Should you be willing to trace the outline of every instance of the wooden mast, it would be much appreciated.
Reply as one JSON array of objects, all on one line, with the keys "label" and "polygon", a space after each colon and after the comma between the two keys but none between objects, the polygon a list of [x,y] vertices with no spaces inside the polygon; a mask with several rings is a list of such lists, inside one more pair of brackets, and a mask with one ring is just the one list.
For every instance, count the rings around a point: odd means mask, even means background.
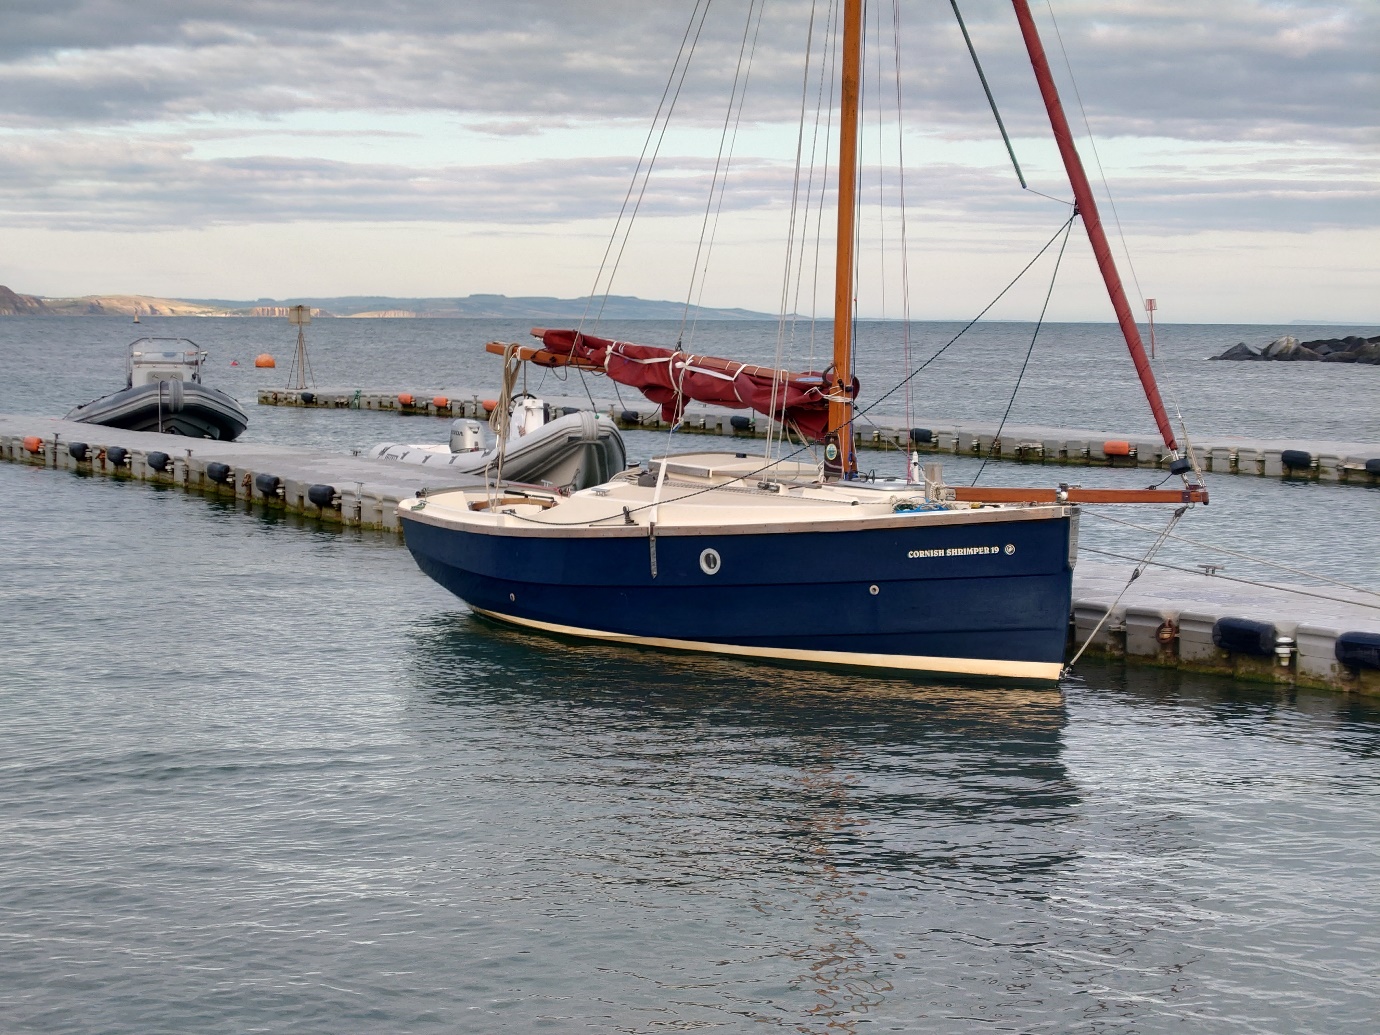
[{"label": "wooden mast", "polygon": [[857,473],[853,424],[852,328],[854,295],[856,195],[863,0],[845,0],[840,119],[833,366],[834,378],[829,406],[828,426],[838,432],[838,465],[844,478],[851,478]]},{"label": "wooden mast", "polygon": [[1075,199],[1077,210],[1082,219],[1129,351],[1158,428],[1167,447],[1177,455],[1178,447],[1133,315],[1101,223],[1094,196],[1073,140],[1039,35],[1026,0],[1012,0],[1022,34]]}]

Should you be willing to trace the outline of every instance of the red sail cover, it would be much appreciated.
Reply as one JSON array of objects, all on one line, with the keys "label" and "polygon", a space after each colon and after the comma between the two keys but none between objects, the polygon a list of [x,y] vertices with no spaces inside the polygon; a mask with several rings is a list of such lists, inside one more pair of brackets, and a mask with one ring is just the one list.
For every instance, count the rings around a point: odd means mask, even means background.
[{"label": "red sail cover", "polygon": [[[822,441],[828,429],[828,405],[824,372],[795,373],[752,366],[712,357],[698,356],[675,350],[599,338],[571,330],[547,330],[541,336],[545,349],[581,364],[599,366],[612,380],[638,389],[648,400],[661,404],[664,421],[675,423],[681,419],[687,400],[733,408],[749,408],[792,425],[812,441]],[[773,410],[773,381],[775,385],[775,406]]]}]

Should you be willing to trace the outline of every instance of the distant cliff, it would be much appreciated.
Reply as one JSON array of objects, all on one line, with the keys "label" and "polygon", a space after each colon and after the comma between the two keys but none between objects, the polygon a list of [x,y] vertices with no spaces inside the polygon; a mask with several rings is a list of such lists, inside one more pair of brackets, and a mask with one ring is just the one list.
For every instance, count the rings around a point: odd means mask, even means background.
[{"label": "distant cliff", "polygon": [[17,293],[0,284],[0,316],[32,315],[39,316],[216,316],[241,315],[219,307],[181,300],[132,295],[86,296],[75,298],[45,298]]},{"label": "distant cliff", "polygon": [[0,285],[0,316],[29,315],[46,315],[50,312],[42,300],[35,296],[25,295],[16,293],[6,286]]},{"label": "distant cliff", "polygon": [[49,314],[61,316],[224,316],[232,314],[216,307],[178,300],[132,295],[115,295],[111,296],[85,296],[78,298],[56,299],[50,298],[42,300]]},{"label": "distant cliff", "polygon": [[[44,298],[22,295],[0,286],[0,315],[111,316],[283,317],[291,306],[307,304],[318,317],[397,318],[458,318],[509,319],[542,324],[577,321],[597,313],[604,320],[680,320],[686,311],[683,303],[622,296],[563,299],[545,296],[510,297],[493,293],[444,298],[403,298],[388,296],[238,300],[210,299],[172,299],[134,295],[94,295],[75,298]],[[691,318],[703,320],[751,320],[774,319],[773,315],[744,309],[703,307],[691,310]]]},{"label": "distant cliff", "polygon": [[[362,318],[453,318],[508,319],[544,323],[576,321],[597,313],[605,320],[653,319],[678,321],[685,313],[684,303],[641,299],[633,296],[585,297],[566,299],[544,296],[511,297],[499,294],[473,294],[466,296],[421,298],[386,296],[308,297],[285,299],[259,299],[253,302],[218,299],[191,300],[203,305],[219,308],[232,315],[257,315],[295,305],[308,305],[325,315]],[[692,311],[692,317],[702,320],[750,320],[773,319],[773,315],[743,309],[706,307]]]}]

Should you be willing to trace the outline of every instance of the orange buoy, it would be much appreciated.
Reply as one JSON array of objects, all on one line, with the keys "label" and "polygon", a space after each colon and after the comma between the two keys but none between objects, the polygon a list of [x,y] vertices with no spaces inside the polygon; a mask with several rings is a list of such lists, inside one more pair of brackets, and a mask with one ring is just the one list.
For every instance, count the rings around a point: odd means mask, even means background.
[{"label": "orange buoy", "polygon": [[438,395],[432,398],[432,404],[438,409],[448,409],[450,405],[450,401],[447,397]]},{"label": "orange buoy", "polygon": [[486,412],[492,412],[498,406],[498,401],[491,399],[484,399],[482,404]]},{"label": "orange buoy", "polygon": [[38,436],[29,436],[23,438],[22,443],[24,449],[31,453],[38,453],[42,452],[44,443],[42,438]]},{"label": "orange buoy", "polygon": [[400,405],[405,406],[410,406],[414,405],[415,400],[413,395],[409,393],[400,393],[397,398]]},{"label": "orange buoy", "polygon": [[276,363],[273,357],[269,354],[264,353],[257,356],[254,362],[256,368],[272,368],[276,367]]},{"label": "orange buoy", "polygon": [[1131,451],[1131,446],[1129,442],[1125,441],[1106,441],[1103,445],[1103,451],[1106,456],[1110,457],[1115,456],[1126,457],[1130,455]]}]

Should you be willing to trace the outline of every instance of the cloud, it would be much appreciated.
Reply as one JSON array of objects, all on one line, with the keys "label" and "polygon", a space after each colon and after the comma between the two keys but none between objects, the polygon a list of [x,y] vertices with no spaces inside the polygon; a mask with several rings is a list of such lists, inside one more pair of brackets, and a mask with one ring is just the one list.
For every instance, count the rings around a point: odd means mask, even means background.
[{"label": "cloud", "polygon": [[[376,222],[385,221],[462,222],[495,225],[547,224],[616,216],[633,169],[630,159],[556,159],[512,165],[429,168],[265,156],[208,160],[195,158],[187,145],[154,137],[81,139],[45,135],[0,150],[0,217],[10,227],[41,227],[66,230],[117,229],[138,230],[289,221]],[[712,173],[712,160],[694,159],[664,161],[656,190],[642,203],[647,216],[700,214]],[[778,208],[789,198],[790,172],[775,164],[746,160],[738,164],[729,206],[737,209]]]},{"label": "cloud", "polygon": [[[222,158],[198,158],[188,142],[156,136],[36,134],[12,138],[0,154],[0,217],[8,226],[76,230],[113,229],[135,230],[281,222],[442,222],[496,226],[551,225],[589,219],[613,221],[634,169],[632,159],[599,157],[555,158],[508,164],[418,167],[402,163],[341,161],[268,155]],[[1166,165],[1117,179],[1118,214],[1126,228],[1143,233],[1174,233],[1211,228],[1294,230],[1380,224],[1380,160],[1338,157],[1241,156],[1213,174]],[[906,198],[916,217],[932,223],[982,222],[1034,226],[1061,221],[1065,210],[1051,202],[1019,191],[1009,170],[932,161],[915,163],[906,172]],[[641,216],[700,216],[713,178],[713,159],[668,155],[659,159],[653,186],[642,201]],[[784,163],[745,157],[734,160],[723,212],[788,212],[793,170]],[[892,210],[901,198],[899,170],[888,167],[881,201]],[[875,175],[863,184],[863,219],[871,219],[878,203]]]},{"label": "cloud", "polygon": [[[572,4],[554,0],[519,0],[501,5],[410,2],[231,0],[27,0],[7,14],[0,49],[0,124],[19,126],[119,125],[220,115],[282,116],[298,112],[424,110],[483,116],[502,124],[543,117],[646,120],[660,96],[685,28],[688,6],[605,0]],[[1103,135],[1149,135],[1204,140],[1376,141],[1380,74],[1380,6],[1369,0],[1303,0],[1287,4],[1249,0],[1068,0],[1058,5],[1058,33],[1037,7],[1053,63],[1062,74],[1061,39],[1072,58],[1094,130]],[[988,133],[983,97],[946,4],[902,4],[906,105],[912,117],[959,134]],[[801,93],[801,60],[810,5],[806,0],[778,0],[769,7],[754,50],[752,118],[794,120]],[[1011,11],[1006,4],[968,0],[966,16],[993,87],[1018,131],[1035,131],[1041,119]],[[686,117],[717,123],[747,25],[742,4],[711,7],[680,102]],[[891,26],[874,26],[873,51],[890,48]],[[818,4],[815,36],[818,54],[828,5]]]},{"label": "cloud", "polygon": [[[580,223],[611,224],[622,202],[644,130],[659,104],[694,5],[620,0],[510,0],[504,4],[407,0],[9,0],[0,25],[0,217],[8,227],[78,232],[252,227],[299,222],[338,227],[423,224],[542,236],[554,253]],[[1171,241],[1221,230],[1300,234],[1380,226],[1380,5],[1370,0],[1056,0],[1057,31],[1044,4],[1033,4],[1075,130],[1088,120],[1108,163],[1126,233]],[[830,91],[817,73],[829,54],[829,3],[774,0],[764,7],[719,3],[689,31],[699,40],[685,81],[671,80],[682,137],[669,137],[642,212],[698,228],[712,174],[714,149],[743,46],[751,52],[750,89],[725,212],[751,215],[749,237],[789,211],[790,155],[766,146],[794,141],[796,119]],[[954,238],[969,226],[984,249],[1047,236],[1065,215],[1060,205],[1018,192],[948,3],[901,0],[902,90],[913,233]],[[960,0],[975,43],[1031,183],[1062,197],[1066,192],[1020,36],[1005,0]],[[877,1],[868,34],[865,97],[895,105],[889,5]],[[808,81],[801,62],[812,9],[814,59]],[[1338,270],[1362,269],[1373,258],[1339,255]],[[895,170],[888,170],[887,206],[897,203]],[[878,210],[868,174],[864,218]]]}]

